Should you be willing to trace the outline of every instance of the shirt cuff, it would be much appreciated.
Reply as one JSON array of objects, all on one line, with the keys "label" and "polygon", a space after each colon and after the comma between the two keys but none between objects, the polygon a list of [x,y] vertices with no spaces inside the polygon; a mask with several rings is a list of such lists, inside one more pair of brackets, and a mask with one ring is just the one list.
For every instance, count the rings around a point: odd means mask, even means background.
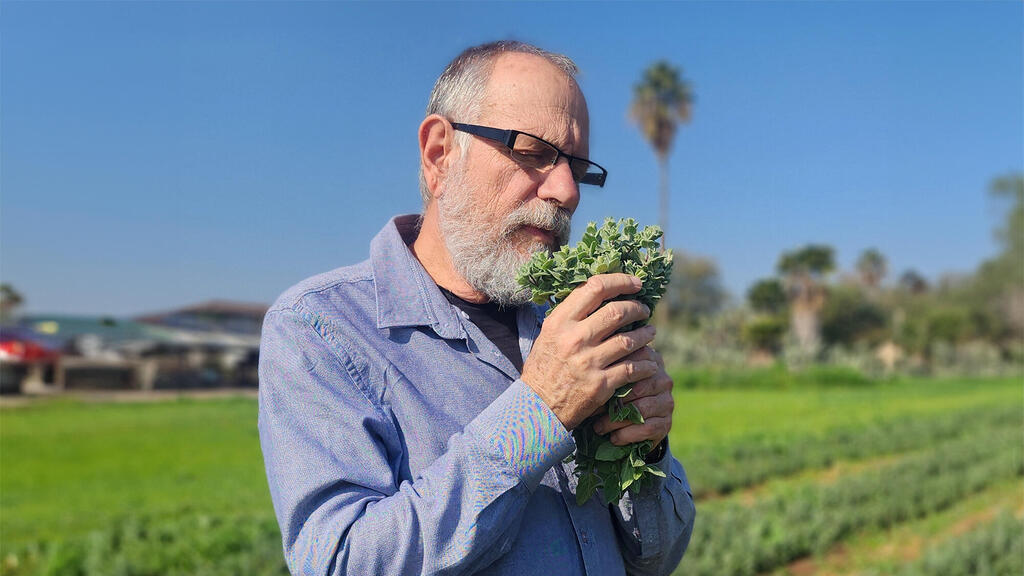
[{"label": "shirt cuff", "polygon": [[572,435],[537,394],[522,379],[517,379],[491,404],[486,408],[468,425],[466,430],[491,451],[500,454],[514,474],[523,480],[531,491],[537,487],[548,470],[573,452],[575,445]]}]

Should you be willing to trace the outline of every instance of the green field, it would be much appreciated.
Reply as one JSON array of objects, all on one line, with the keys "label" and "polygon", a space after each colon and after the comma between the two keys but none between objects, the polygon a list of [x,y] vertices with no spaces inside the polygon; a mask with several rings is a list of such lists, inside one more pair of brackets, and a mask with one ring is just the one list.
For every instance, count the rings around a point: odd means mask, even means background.
[{"label": "green field", "polygon": [[[788,389],[677,390],[671,449],[686,467],[698,501],[698,524],[690,550],[676,574],[928,574],[928,562],[951,562],[936,550],[953,550],[1004,571],[998,560],[1020,555],[1012,548],[1024,513],[1024,388],[1019,380],[955,381],[920,380],[841,387],[800,386]],[[7,574],[272,574],[281,572],[280,548],[264,474],[256,429],[256,401],[250,398],[102,404],[60,400],[0,409],[0,572]]]}]

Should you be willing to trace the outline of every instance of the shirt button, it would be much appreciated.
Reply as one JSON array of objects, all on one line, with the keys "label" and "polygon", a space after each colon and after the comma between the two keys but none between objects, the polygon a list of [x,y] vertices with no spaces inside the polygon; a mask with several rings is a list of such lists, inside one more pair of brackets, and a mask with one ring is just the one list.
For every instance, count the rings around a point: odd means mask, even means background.
[{"label": "shirt button", "polygon": [[588,544],[589,543],[589,539],[587,534],[586,531],[581,531],[580,536],[581,534],[581,539],[584,544]]}]

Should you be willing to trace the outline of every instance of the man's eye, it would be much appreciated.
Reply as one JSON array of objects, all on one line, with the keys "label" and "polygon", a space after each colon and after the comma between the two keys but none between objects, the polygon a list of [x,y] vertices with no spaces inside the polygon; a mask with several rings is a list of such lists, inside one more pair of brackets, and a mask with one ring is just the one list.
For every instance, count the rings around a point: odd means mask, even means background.
[{"label": "man's eye", "polygon": [[512,155],[521,162],[534,166],[541,166],[547,163],[550,163],[550,155],[541,150],[515,150]]}]

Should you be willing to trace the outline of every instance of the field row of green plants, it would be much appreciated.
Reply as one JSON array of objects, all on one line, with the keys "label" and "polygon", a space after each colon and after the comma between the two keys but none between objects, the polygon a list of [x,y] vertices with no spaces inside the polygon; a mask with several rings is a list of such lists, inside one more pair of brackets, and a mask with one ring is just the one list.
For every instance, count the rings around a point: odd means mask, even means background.
[{"label": "field row of green plants", "polygon": [[871,458],[923,448],[940,441],[1010,426],[1024,429],[1024,410],[1012,404],[969,409],[914,418],[895,418],[881,419],[869,424],[847,425],[833,429],[822,435],[812,435],[801,438],[750,437],[721,446],[701,448],[685,453],[684,458],[696,499],[701,499],[713,495],[725,495],[737,489],[752,486],[771,478],[829,466],[837,461]]},{"label": "field row of green plants", "polygon": [[1009,511],[1005,511],[995,519],[957,537],[928,549],[921,558],[901,571],[900,576],[968,576],[977,575],[1006,576],[1024,574],[1024,521],[1014,517]]},{"label": "field row of green plants", "polygon": [[94,531],[88,535],[61,540],[41,541],[7,553],[0,568],[0,573],[9,576],[31,575],[48,576],[220,576],[233,574],[251,576],[286,576],[288,572],[283,558],[279,528],[273,515],[211,516],[184,510],[172,516],[132,516],[119,519],[106,529]]},{"label": "field row of green plants", "polygon": [[689,551],[676,573],[682,575],[753,575],[770,571],[801,557],[822,553],[857,530],[883,530],[904,521],[929,515],[953,505],[959,500],[1008,478],[1024,476],[1024,452],[1020,444],[1021,427],[1012,425],[943,442],[925,451],[906,455],[890,464],[841,477],[833,483],[808,482],[763,496],[751,504],[732,499],[710,502],[698,507],[699,517]]}]

